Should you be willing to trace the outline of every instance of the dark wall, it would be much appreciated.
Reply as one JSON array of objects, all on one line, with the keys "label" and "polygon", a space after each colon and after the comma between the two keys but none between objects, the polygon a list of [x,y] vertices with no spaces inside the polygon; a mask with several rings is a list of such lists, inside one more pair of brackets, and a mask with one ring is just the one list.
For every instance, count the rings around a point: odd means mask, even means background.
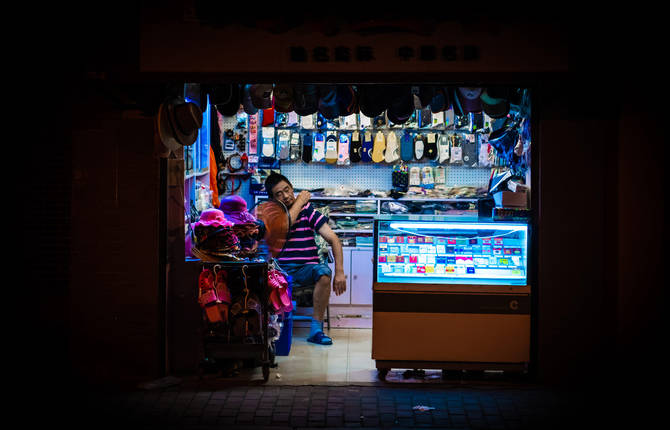
[{"label": "dark wall", "polygon": [[[80,23],[73,37],[54,39],[43,60],[53,64],[68,64],[45,79],[42,67],[30,76],[36,89],[49,85],[51,98],[59,101],[31,142],[42,156],[35,158],[35,170],[50,172],[46,181],[33,174],[28,220],[35,226],[35,237],[44,243],[28,266],[43,282],[40,289],[40,322],[51,329],[45,343],[58,367],[70,369],[77,377],[112,382],[119,376],[137,380],[151,379],[161,373],[164,358],[159,265],[159,162],[153,153],[152,109],[161,90],[137,73],[137,51],[134,10],[116,10],[105,23]],[[650,369],[659,345],[661,226],[664,205],[661,124],[654,103],[655,93],[638,84],[656,82],[648,76],[631,75],[631,61],[622,61],[614,76],[609,65],[616,62],[619,47],[601,33],[588,32],[574,60],[581,66],[578,74],[536,77],[538,119],[533,150],[538,151],[537,184],[539,230],[536,359],[538,380],[551,383],[602,379],[624,369]],[[197,330],[179,326],[167,355],[177,367],[187,369],[196,356],[187,352]],[[180,284],[168,294],[172,309],[187,315],[191,324],[197,323],[187,302],[189,290]],[[172,267],[173,278],[187,279],[193,270],[180,266]],[[631,48],[638,65],[643,64],[633,40],[621,49]],[[595,56],[593,46],[609,47]],[[174,258],[180,246],[170,243]],[[575,32],[574,45],[582,43]]]}]

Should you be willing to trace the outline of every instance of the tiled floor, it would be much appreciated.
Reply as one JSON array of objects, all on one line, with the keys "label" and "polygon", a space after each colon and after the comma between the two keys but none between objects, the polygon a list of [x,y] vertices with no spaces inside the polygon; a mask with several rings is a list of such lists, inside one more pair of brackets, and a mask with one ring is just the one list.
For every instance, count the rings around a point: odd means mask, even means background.
[{"label": "tiled floor", "polygon": [[[375,360],[371,357],[372,339],[372,329],[332,328],[327,333],[333,340],[333,345],[325,346],[316,345],[306,341],[309,331],[308,327],[294,327],[291,349],[288,356],[276,356],[277,367],[270,369],[269,385],[344,385],[349,384],[382,385],[386,383],[401,384],[438,384],[443,383],[441,370],[431,369],[423,369],[425,374],[418,376],[405,374],[406,369],[393,369],[389,371],[384,382],[378,380]],[[260,367],[253,369],[242,369],[241,373],[234,378],[241,381],[262,381],[262,371]],[[478,378],[483,381],[500,380],[502,375],[492,372],[488,372]]]},{"label": "tiled floor", "polygon": [[271,369],[270,384],[314,384],[336,382],[341,383],[376,382],[377,374],[374,361],[371,357],[372,329],[333,328],[327,333],[333,340],[333,345],[325,346],[315,345],[306,341],[309,329],[300,327],[294,327],[292,346],[288,356],[278,356],[276,360],[278,364],[277,368]]}]

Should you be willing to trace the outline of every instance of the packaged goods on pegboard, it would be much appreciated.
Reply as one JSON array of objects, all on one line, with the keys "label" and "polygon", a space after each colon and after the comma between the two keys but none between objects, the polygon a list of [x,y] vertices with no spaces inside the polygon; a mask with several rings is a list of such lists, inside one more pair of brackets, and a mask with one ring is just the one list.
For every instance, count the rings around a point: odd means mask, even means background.
[{"label": "packaged goods on pegboard", "polygon": [[[482,88],[431,87],[427,90],[422,86],[347,85],[280,85],[243,85],[241,93],[243,109],[239,109],[237,115],[227,117],[220,115],[218,119],[221,152],[224,159],[242,150],[247,158],[252,194],[262,194],[265,177],[276,170],[291,178],[296,188],[313,188],[348,184],[363,188],[387,189],[392,187],[393,165],[407,165],[409,178],[418,178],[421,185],[461,185],[480,186],[488,182],[490,168],[510,166],[522,170],[527,167],[529,138],[524,143],[510,142],[519,136],[519,129],[527,130],[529,122],[523,123],[530,110],[524,105],[520,108],[513,104],[512,97],[496,93],[494,99]],[[398,99],[393,103],[379,99],[384,89]],[[514,89],[509,93],[526,100],[525,90]],[[481,102],[485,97],[489,104]]]}]

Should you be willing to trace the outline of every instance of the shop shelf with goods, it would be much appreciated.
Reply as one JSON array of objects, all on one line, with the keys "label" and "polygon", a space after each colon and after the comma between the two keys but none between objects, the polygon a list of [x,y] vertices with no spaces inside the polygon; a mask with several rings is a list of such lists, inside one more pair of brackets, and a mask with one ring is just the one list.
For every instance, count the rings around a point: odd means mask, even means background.
[{"label": "shop shelf with goods", "polygon": [[[210,187],[210,136],[211,128],[210,113],[211,107],[208,102],[203,112],[203,123],[197,135],[196,141],[191,145],[183,147],[184,168],[183,172],[184,176],[184,222],[185,234],[189,235],[189,229],[191,224],[197,221],[199,215],[203,210],[212,206],[212,191]],[[186,257],[190,253],[186,251]]]}]

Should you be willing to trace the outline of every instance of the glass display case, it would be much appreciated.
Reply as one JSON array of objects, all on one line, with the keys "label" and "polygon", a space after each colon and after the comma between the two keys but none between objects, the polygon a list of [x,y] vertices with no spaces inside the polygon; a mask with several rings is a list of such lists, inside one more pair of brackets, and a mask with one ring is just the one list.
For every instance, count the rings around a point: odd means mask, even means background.
[{"label": "glass display case", "polygon": [[405,284],[512,285],[527,286],[528,272],[527,268],[528,226],[522,223],[486,223],[455,221],[429,220],[378,219],[375,237],[376,284]]},{"label": "glass display case", "polygon": [[521,222],[480,222],[476,216],[454,217],[414,215],[380,215],[375,219],[374,240],[373,321],[372,354],[381,380],[391,368],[435,368],[445,370],[487,370],[524,371],[529,363],[530,343],[531,290],[529,279],[529,242],[531,234],[528,224]]}]

